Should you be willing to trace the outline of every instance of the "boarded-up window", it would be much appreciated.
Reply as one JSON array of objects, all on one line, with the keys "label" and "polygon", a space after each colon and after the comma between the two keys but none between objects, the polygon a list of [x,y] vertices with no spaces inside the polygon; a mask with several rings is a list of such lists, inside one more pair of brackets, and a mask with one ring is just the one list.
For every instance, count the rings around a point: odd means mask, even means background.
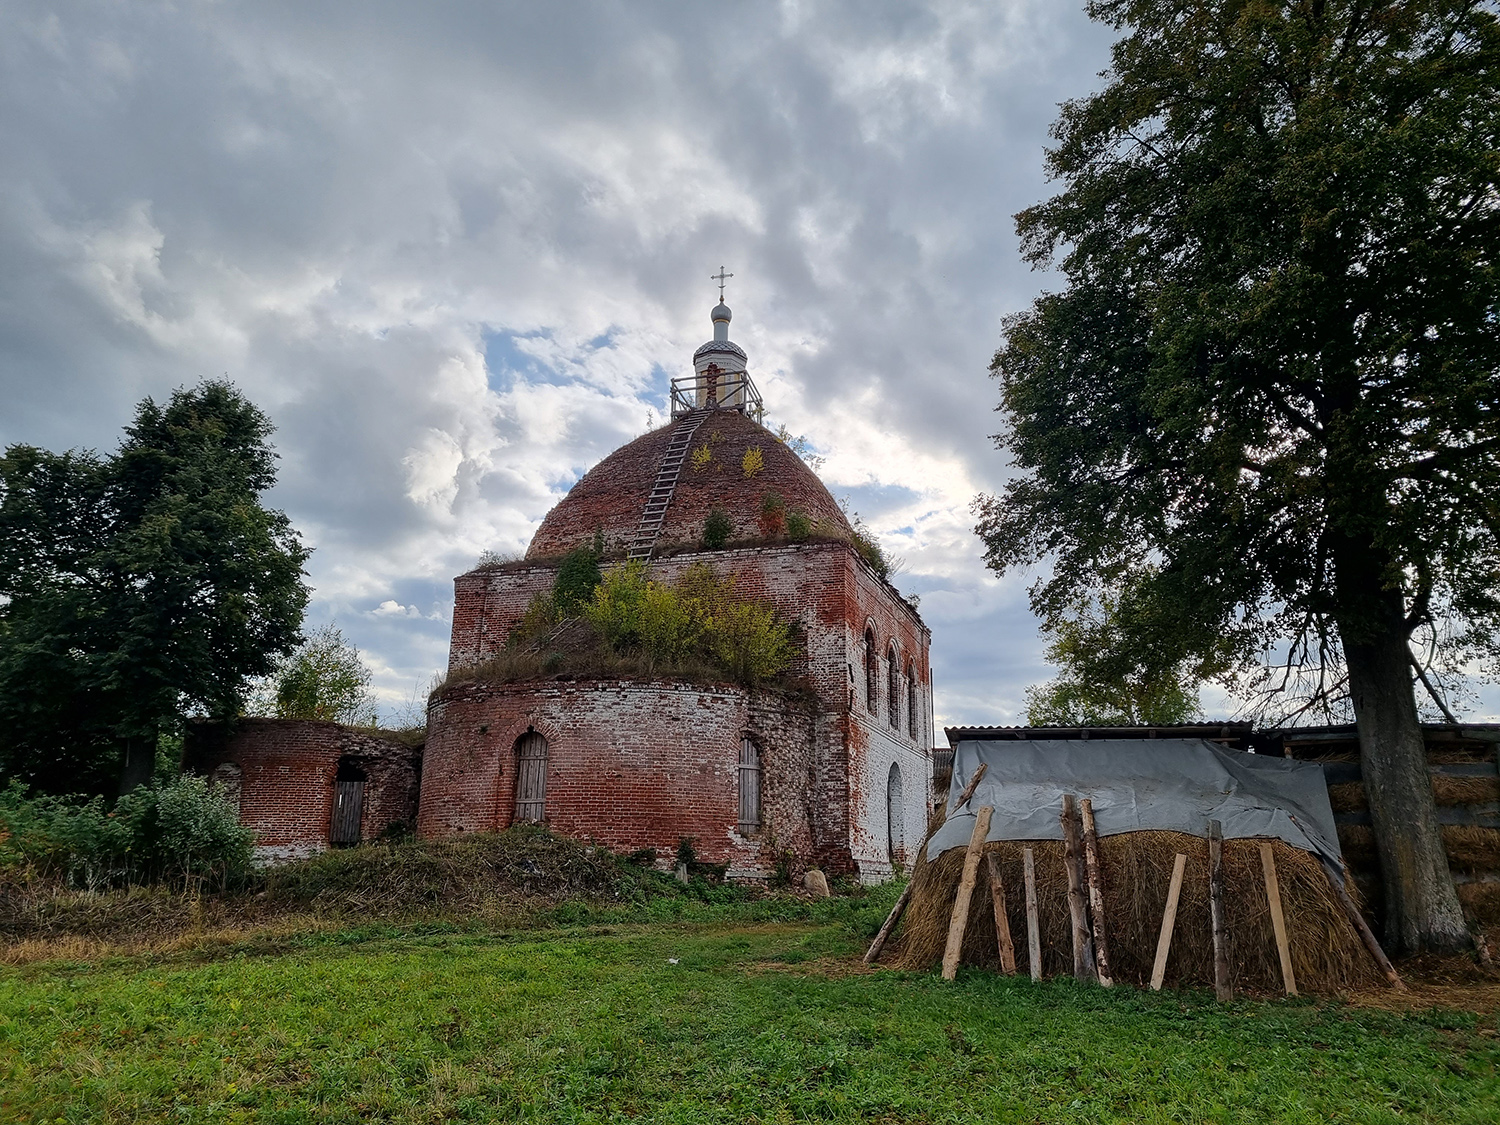
[{"label": "boarded-up window", "polygon": [[349,760],[340,760],[335,779],[330,844],[337,846],[354,845],[360,843],[365,783],[365,775],[362,769]]},{"label": "boarded-up window", "polygon": [[908,702],[908,734],[914,740],[918,738],[919,732],[919,724],[918,720],[919,706],[918,689],[915,665],[909,660],[906,667],[907,690]]},{"label": "boarded-up window", "polygon": [[894,730],[899,728],[900,697],[901,697],[899,668],[896,653],[893,647],[888,653],[887,661],[888,695],[888,720],[890,727]]},{"label": "boarded-up window", "polygon": [[517,741],[517,767],[514,821],[518,823],[541,823],[545,815],[548,746],[545,737],[534,731],[529,731]]},{"label": "boarded-up window", "polygon": [[872,630],[867,629],[864,640],[864,656],[867,696],[867,708],[870,714],[878,714],[878,660],[874,635]]},{"label": "boarded-up window", "polygon": [[741,834],[748,835],[758,832],[762,825],[761,802],[761,790],[762,772],[760,752],[751,739],[745,736],[741,744],[738,769],[738,829]]},{"label": "boarded-up window", "polygon": [[888,774],[887,804],[889,854],[891,861],[898,866],[905,864],[904,817],[904,802],[902,776],[898,765],[893,763]]}]

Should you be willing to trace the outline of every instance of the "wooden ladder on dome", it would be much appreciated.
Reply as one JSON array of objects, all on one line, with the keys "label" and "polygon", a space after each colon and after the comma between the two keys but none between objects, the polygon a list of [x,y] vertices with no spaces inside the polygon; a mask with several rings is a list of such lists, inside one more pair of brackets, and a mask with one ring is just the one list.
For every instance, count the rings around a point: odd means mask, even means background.
[{"label": "wooden ladder on dome", "polygon": [[649,560],[662,526],[694,434],[712,409],[696,409],[683,417],[670,439],[654,484],[646,502],[638,528],[627,552],[627,559]]}]

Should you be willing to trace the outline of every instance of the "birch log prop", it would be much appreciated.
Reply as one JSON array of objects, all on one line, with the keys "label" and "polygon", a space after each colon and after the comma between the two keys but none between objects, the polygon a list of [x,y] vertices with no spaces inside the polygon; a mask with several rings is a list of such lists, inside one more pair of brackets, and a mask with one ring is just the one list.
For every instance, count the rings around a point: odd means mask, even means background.
[{"label": "birch log prop", "polygon": [[1095,977],[1091,934],[1088,919],[1087,903],[1080,866],[1081,849],[1076,800],[1074,794],[1064,794],[1061,822],[1064,839],[1064,854],[1072,937],[1073,963],[1073,976],[1079,980],[1091,980]]},{"label": "birch log prop", "polygon": [[1032,981],[1040,981],[1042,977],[1041,948],[1034,856],[1033,848],[1027,847],[1023,851],[1023,866],[1028,945],[1029,971]]},{"label": "birch log prop", "polygon": [[968,919],[973,890],[977,878],[978,868],[993,812],[991,806],[984,806],[977,810],[974,828],[967,848],[960,882],[953,908],[942,966],[943,979],[951,981],[955,978]]},{"label": "birch log prop", "polygon": [[1210,871],[1210,905],[1216,998],[1223,1003],[1233,997],[1229,978],[1228,937],[1224,903],[1223,844],[1221,823],[1216,820],[1208,820],[1208,835]]},{"label": "birch log prop", "polygon": [[1150,985],[1152,990],[1159,991],[1162,987],[1172,939],[1187,856],[1183,853],[1176,853],[1160,931]]},{"label": "birch log prop", "polygon": [[985,856],[990,884],[997,939],[998,952],[1003,973],[1013,976],[1016,972],[1015,953],[1009,923],[1005,888],[997,855],[986,851]]},{"label": "birch log prop", "polygon": [[1393,988],[1406,991],[1407,987],[1384,952],[1360,911],[1349,895],[1341,880],[1325,867],[1325,875],[1346,916],[1359,934],[1366,948]]},{"label": "birch log prop", "polygon": [[[926,861],[928,845],[939,824],[928,833],[919,852],[913,867],[913,873],[863,958],[865,964],[875,963],[891,933],[899,922],[909,904],[916,879],[916,874]],[[961,793],[952,811],[956,813],[967,804],[987,770],[987,763],[981,763]]]},{"label": "birch log prop", "polygon": [[1098,980],[1102,987],[1112,987],[1113,983],[1106,932],[1106,915],[1097,831],[1091,800],[1085,798],[1080,801],[1083,834],[1082,838],[1087,878]]},{"label": "birch log prop", "polygon": [[1272,843],[1263,840],[1260,844],[1260,851],[1268,901],[1285,991],[1288,996],[1298,996],[1296,981],[1290,952],[1289,942],[1276,870]]}]

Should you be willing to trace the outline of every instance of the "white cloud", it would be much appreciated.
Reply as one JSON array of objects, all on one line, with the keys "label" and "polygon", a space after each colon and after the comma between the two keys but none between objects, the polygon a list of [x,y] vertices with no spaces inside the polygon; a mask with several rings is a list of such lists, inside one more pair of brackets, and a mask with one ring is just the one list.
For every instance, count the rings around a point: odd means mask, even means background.
[{"label": "white cloud", "polygon": [[909,563],[901,586],[918,593],[933,629],[940,719],[973,722],[1014,720],[1025,683],[1046,675],[1021,576],[998,581],[983,569],[967,505],[1004,479],[987,367],[1004,313],[1024,307],[1045,280],[1020,264],[1009,215],[1046,194],[1040,159],[1056,103],[1094,85],[1110,36],[1071,9],[1034,0],[754,5],[421,5],[345,13],[302,3],[160,7],[98,3],[8,5],[0,19],[0,354],[0,442],[110,447],[139,397],[226,373],[277,421],[282,478],[273,496],[312,543],[310,627],[336,617],[372,664],[382,699],[394,709],[445,663],[453,580],[485,549],[518,550],[576,477],[664,412],[666,383],[708,334],[713,270],[729,266],[735,338],[748,352],[771,413],[826,453],[825,477]]}]

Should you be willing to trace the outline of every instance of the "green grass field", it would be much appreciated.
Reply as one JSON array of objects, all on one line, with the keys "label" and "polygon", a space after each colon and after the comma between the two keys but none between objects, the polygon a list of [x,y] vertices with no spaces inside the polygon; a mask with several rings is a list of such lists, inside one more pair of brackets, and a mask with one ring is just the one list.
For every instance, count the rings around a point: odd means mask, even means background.
[{"label": "green grass field", "polygon": [[1040,984],[973,971],[950,984],[928,975],[856,971],[857,942],[885,896],[860,907],[807,912],[799,921],[763,921],[764,909],[704,908],[698,921],[662,920],[507,933],[437,926],[333,932],[177,955],[0,968],[0,1121],[53,1122],[649,1121],[654,1122],[880,1121],[885,1122],[1495,1122],[1500,1119],[1500,1048],[1494,1013],[1396,1014],[1301,1002],[1214,1003],[1211,996],[1106,991],[1061,980]]}]

